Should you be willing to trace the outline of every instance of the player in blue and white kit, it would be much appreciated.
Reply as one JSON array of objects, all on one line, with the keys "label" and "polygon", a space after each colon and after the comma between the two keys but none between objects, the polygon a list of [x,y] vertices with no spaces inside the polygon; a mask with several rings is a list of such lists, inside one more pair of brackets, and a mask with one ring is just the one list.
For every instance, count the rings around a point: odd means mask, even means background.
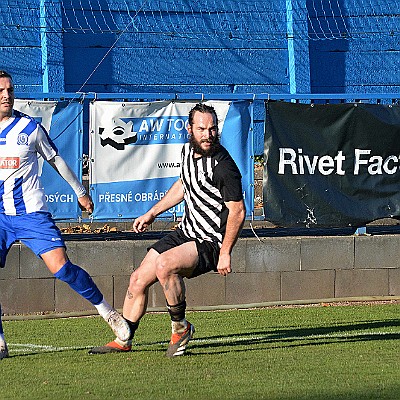
[{"label": "player in blue and white kit", "polygon": [[[58,153],[57,149],[42,126],[32,118],[13,109],[14,101],[14,89],[11,75],[4,71],[0,71],[0,269],[5,266],[7,254],[12,244],[18,240],[28,247],[43,260],[50,271],[57,278],[69,284],[71,288],[93,304],[115,333],[122,340],[129,338],[129,326],[117,311],[109,305],[96,285],[86,271],[70,262],[66,254],[65,243],[46,206],[45,195],[38,174],[38,155],[42,156],[71,186],[77,196],[80,207],[90,213],[93,212],[93,201],[73,172]],[[8,356],[8,352],[1,321],[1,306],[0,308],[0,360]]]}]

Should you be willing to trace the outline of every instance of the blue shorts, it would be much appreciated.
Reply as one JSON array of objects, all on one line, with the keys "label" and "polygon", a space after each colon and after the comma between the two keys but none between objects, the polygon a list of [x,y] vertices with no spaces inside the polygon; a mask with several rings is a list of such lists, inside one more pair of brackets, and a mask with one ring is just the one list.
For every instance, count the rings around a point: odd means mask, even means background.
[{"label": "blue shorts", "polygon": [[33,251],[38,256],[56,248],[65,247],[64,241],[58,228],[55,224],[50,213],[46,212],[35,212],[22,215],[12,216],[0,214],[0,268],[5,267],[6,257],[8,252],[12,244],[17,240],[21,242]]}]

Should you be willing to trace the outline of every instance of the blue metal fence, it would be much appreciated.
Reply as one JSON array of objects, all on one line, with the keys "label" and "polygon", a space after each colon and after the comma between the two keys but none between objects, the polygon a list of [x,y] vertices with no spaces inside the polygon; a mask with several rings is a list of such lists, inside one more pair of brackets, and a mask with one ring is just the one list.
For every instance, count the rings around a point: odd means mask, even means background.
[{"label": "blue metal fence", "polygon": [[[146,93],[67,93],[17,92],[16,97],[20,99],[67,101],[78,101],[88,105],[90,101],[101,100],[130,101],[158,101],[164,100],[175,101],[195,101],[218,100],[230,101],[241,100],[248,100],[253,101],[255,106],[257,117],[252,116],[253,120],[254,138],[254,157],[263,155],[265,113],[264,108],[265,101],[281,101],[322,104],[360,102],[374,104],[386,104],[390,105],[399,104],[400,100],[400,96],[392,93],[345,93],[321,94],[317,93],[313,94],[265,93],[222,94],[214,93],[164,93],[160,92]],[[88,107],[84,107],[84,143],[83,150],[84,154],[88,154],[89,120]],[[257,219],[264,219],[263,215],[258,215],[253,209],[252,216]]]}]

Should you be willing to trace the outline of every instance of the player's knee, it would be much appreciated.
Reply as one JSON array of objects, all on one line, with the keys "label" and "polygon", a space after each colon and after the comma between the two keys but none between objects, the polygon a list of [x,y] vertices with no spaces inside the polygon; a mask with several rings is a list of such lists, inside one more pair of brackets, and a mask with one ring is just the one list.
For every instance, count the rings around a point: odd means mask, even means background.
[{"label": "player's knee", "polygon": [[139,270],[135,270],[131,275],[129,283],[129,292],[134,293],[143,293],[146,289],[148,285],[148,284],[142,275],[141,271]]},{"label": "player's knee", "polygon": [[167,261],[169,261],[167,257],[163,257],[162,253],[157,259],[156,262],[156,274],[157,278],[161,283],[167,279],[171,274],[172,273],[171,268],[171,264]]},{"label": "player's knee", "polygon": [[54,274],[54,276],[60,280],[69,284],[73,284],[76,281],[80,271],[79,267],[73,264],[69,261],[67,261],[59,271]]}]

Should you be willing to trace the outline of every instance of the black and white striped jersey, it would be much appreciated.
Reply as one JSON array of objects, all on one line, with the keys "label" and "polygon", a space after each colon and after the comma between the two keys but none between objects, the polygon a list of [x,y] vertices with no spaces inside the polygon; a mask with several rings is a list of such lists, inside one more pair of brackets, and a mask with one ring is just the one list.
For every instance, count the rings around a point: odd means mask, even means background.
[{"label": "black and white striped jersey", "polygon": [[240,171],[232,158],[224,147],[220,146],[220,151],[211,156],[194,158],[194,153],[189,143],[183,146],[182,153],[181,180],[183,184],[185,205],[183,217],[179,226],[187,237],[205,241],[216,242],[221,246],[225,231],[228,212],[225,202],[234,201],[239,201],[243,199]]}]

